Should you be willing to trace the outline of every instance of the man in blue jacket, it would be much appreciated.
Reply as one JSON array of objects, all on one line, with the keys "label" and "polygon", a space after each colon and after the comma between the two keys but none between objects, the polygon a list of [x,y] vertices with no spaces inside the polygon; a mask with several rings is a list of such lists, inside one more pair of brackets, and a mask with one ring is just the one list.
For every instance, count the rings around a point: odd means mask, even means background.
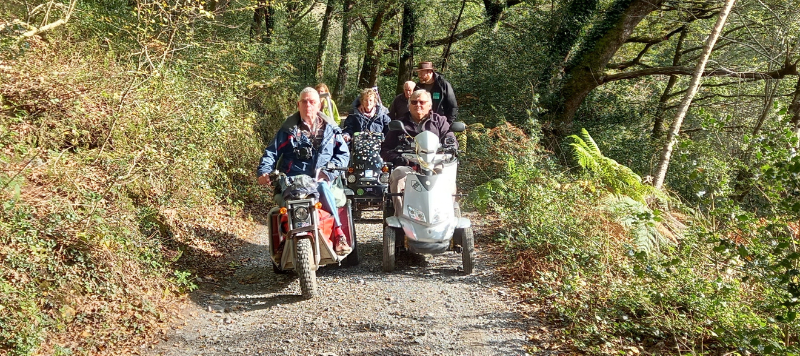
[{"label": "man in blue jacket", "polygon": [[448,123],[455,122],[458,112],[458,107],[454,91],[450,83],[439,73],[435,72],[432,62],[420,62],[416,70],[419,80],[415,85],[415,89],[423,89],[431,94],[432,102],[432,108],[433,112],[446,117]]},{"label": "man in blue jacket", "polygon": [[298,102],[298,112],[288,117],[265,150],[257,170],[259,184],[266,185],[271,183],[269,173],[276,169],[290,177],[300,175],[307,175],[315,179],[318,183],[317,189],[324,209],[333,215],[335,221],[334,232],[335,252],[342,254],[349,253],[351,249],[348,245],[344,235],[329,184],[341,173],[337,171],[327,171],[323,169],[329,162],[338,167],[346,167],[349,162],[349,150],[341,135],[342,131],[333,120],[320,112],[320,96],[314,88],[307,87],[300,92]]}]

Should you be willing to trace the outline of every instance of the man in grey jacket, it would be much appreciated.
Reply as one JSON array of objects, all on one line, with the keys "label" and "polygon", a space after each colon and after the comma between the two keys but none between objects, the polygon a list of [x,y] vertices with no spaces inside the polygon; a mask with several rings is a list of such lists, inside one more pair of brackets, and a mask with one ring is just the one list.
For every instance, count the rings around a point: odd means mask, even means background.
[{"label": "man in grey jacket", "polygon": [[420,62],[418,66],[415,70],[419,78],[419,82],[416,83],[416,89],[423,89],[431,94],[432,101],[432,108],[433,112],[446,117],[449,124],[455,121],[458,113],[458,107],[454,91],[450,83],[439,73],[435,72],[432,62]]}]

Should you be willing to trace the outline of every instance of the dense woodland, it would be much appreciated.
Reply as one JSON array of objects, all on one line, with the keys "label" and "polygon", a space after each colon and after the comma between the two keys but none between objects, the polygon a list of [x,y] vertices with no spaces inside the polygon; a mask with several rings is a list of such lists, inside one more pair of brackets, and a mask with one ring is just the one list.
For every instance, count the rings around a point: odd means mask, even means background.
[{"label": "dense woodland", "polygon": [[453,84],[459,101],[459,119],[467,122],[459,182],[468,195],[463,204],[499,225],[492,238],[508,252],[498,256],[515,286],[559,328],[565,350],[595,354],[798,354],[800,278],[800,157],[795,154],[800,144],[800,0],[504,0],[460,1],[376,0],[4,0],[0,8],[0,355],[117,353],[153,335],[170,320],[169,306],[195,287],[194,277],[225,272],[238,233],[246,233],[269,204],[268,194],[255,184],[254,170],[266,140],[294,109],[298,90],[322,81],[329,85],[339,108],[348,108],[359,88],[377,86],[387,107],[418,61],[429,60]]}]

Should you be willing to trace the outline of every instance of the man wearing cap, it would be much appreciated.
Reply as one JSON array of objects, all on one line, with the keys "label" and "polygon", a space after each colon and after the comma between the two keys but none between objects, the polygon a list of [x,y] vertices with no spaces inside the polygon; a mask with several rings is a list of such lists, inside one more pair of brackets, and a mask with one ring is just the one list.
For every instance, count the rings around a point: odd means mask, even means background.
[{"label": "man wearing cap", "polygon": [[432,100],[432,108],[434,112],[447,118],[448,123],[455,121],[458,111],[457,103],[454,91],[451,85],[440,73],[436,73],[431,62],[420,62],[415,70],[419,78],[419,82],[416,83],[415,89],[424,89],[431,94]]}]

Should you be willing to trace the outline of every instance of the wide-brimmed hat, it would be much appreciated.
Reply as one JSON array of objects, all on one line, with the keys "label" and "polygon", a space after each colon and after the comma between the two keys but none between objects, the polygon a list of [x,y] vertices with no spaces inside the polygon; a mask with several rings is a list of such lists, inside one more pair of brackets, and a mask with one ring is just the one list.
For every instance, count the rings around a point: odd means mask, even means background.
[{"label": "wide-brimmed hat", "polygon": [[424,61],[419,63],[417,68],[414,69],[414,71],[428,70],[435,71],[432,62],[428,61]]}]

